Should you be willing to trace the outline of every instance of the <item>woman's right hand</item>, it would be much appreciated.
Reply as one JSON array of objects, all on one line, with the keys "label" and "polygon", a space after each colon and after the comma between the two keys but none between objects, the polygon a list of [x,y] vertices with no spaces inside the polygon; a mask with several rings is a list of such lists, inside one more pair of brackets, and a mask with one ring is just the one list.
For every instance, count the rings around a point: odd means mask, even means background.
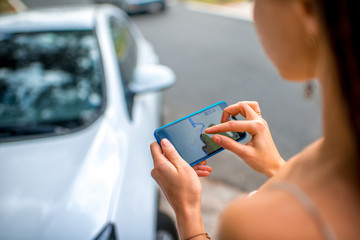
[{"label": "woman's right hand", "polygon": [[[212,137],[213,141],[220,146],[234,153],[244,160],[251,168],[271,178],[285,163],[285,162],[280,155],[275,145],[270,132],[267,122],[262,118],[260,108],[258,102],[237,102],[239,103],[229,106],[224,109],[221,121],[221,124],[206,129],[205,132],[209,134],[217,134]],[[227,131],[238,132],[246,132],[250,134],[252,138],[248,143],[244,145],[230,138],[216,133],[227,132]],[[240,114],[246,118],[246,120],[233,120],[229,121],[230,116],[236,116]]]}]

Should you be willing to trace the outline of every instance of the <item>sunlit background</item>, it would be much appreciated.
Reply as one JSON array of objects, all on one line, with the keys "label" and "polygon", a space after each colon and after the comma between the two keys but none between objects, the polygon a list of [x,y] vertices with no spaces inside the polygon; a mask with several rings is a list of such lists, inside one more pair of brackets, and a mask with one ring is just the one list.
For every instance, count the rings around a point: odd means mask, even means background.
[{"label": "sunlit background", "polygon": [[[177,80],[176,84],[164,92],[163,123],[169,123],[219,101],[225,101],[229,104],[244,100],[254,100],[259,101],[263,116],[268,121],[275,143],[284,159],[288,159],[321,135],[321,105],[315,84],[313,95],[307,96],[304,85],[283,81],[264,53],[257,36],[252,17],[253,2],[242,0],[191,0],[183,1],[171,0],[143,9],[136,6],[123,6],[119,0],[97,0],[98,3],[109,2],[121,7],[129,13],[131,19],[138,27],[144,36],[154,47],[162,64],[169,66],[176,74]],[[250,191],[256,190],[267,179],[246,166],[241,159],[226,151],[207,160],[214,170],[210,177],[202,180],[203,186],[203,215],[206,231],[215,236],[217,221],[219,215],[229,201]],[[63,5],[71,7],[75,5],[93,3],[87,0],[0,0],[1,13],[20,12],[35,8]],[[99,104],[96,92],[92,92],[91,86],[79,85],[79,91],[92,95],[93,106],[82,106],[79,101],[79,106],[84,108],[84,118],[89,117]],[[78,45],[73,47],[79,51],[83,48],[91,48],[91,39],[86,40],[82,34],[77,41]],[[173,217],[173,212],[161,195],[161,209]],[[0,72],[13,73],[3,70],[8,66],[0,66]],[[56,84],[67,81],[64,75]],[[32,70],[35,75],[39,67],[34,65]],[[54,98],[61,98],[62,93],[58,91]],[[148,151],[147,147],[137,151]],[[32,112],[37,109],[27,109]],[[59,61],[67,61],[60,58]]]}]

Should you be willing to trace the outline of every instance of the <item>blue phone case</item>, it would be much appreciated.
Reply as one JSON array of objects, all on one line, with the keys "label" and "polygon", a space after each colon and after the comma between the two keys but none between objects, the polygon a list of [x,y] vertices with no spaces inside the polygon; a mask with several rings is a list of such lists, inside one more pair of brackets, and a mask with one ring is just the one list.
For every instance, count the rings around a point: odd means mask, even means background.
[{"label": "blue phone case", "polygon": [[[154,136],[160,146],[161,146],[160,141],[161,143],[161,139],[158,138],[157,133],[160,130],[169,126],[177,123],[178,122],[193,116],[199,113],[207,110],[213,107],[222,104],[226,104],[227,106],[227,103],[223,101],[221,101],[219,102],[214,104],[189,115],[179,119],[171,123],[165,125],[159,128],[154,131]],[[207,159],[224,150],[224,148],[220,148],[220,149],[190,164],[192,166],[193,166]],[[239,142],[244,139],[246,138],[246,131],[243,137],[237,140]]]}]

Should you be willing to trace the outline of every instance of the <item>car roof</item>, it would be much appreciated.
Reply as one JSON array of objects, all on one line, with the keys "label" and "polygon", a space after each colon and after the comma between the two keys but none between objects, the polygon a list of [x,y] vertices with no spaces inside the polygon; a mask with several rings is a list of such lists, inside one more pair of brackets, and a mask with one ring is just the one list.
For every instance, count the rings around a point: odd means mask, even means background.
[{"label": "car roof", "polygon": [[91,29],[95,28],[96,16],[96,11],[102,7],[99,5],[85,5],[81,6],[75,6],[67,7],[61,6],[57,7],[36,9],[18,13],[0,16],[0,32],[28,32],[52,30],[68,30]]}]

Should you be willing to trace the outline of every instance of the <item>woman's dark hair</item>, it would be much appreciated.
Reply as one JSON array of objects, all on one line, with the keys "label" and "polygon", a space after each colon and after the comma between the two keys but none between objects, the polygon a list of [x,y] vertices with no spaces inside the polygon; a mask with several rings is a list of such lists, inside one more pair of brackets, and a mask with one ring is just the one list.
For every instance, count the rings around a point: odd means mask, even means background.
[{"label": "woman's dark hair", "polygon": [[[333,50],[333,54],[337,68],[336,70],[338,75],[339,83],[346,105],[345,107],[348,113],[353,129],[356,140],[357,157],[360,158],[360,0],[317,0],[318,8],[319,11],[328,35],[330,46]],[[358,178],[360,174],[360,164],[358,160]]]}]

